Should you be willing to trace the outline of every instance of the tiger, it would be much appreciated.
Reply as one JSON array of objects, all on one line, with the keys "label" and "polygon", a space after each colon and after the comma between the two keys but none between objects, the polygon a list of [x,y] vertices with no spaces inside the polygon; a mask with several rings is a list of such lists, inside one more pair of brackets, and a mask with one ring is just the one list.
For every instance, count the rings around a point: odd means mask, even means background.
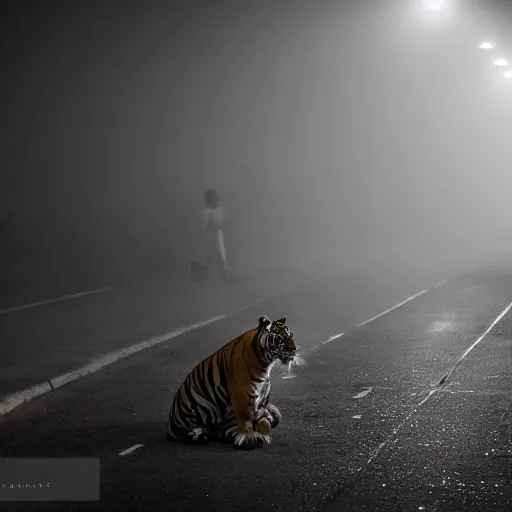
[{"label": "tiger", "polygon": [[287,365],[295,356],[298,348],[284,317],[272,322],[266,315],[258,318],[258,326],[233,339],[194,367],[176,392],[169,414],[167,440],[200,443],[216,441],[234,444],[236,448],[249,450],[262,447],[266,443],[270,443],[270,429],[277,427],[282,418],[280,411],[270,401],[270,377],[271,369],[278,360]]}]

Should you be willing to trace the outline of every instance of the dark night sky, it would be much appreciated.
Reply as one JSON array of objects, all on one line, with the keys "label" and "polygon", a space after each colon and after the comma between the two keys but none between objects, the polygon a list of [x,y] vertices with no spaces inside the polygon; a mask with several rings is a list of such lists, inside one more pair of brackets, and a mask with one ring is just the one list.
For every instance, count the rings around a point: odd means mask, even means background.
[{"label": "dark night sky", "polygon": [[202,193],[209,186],[218,188],[231,216],[232,239],[240,246],[258,248],[263,241],[281,243],[290,251],[322,244],[336,247],[362,239],[375,241],[376,247],[390,239],[419,244],[431,240],[471,237],[502,221],[511,212],[505,189],[512,184],[508,170],[511,93],[501,89],[474,48],[479,20],[454,23],[449,29],[405,26],[404,0],[343,2],[337,1],[251,2],[19,1],[3,2],[1,25],[5,143],[1,199],[28,238],[112,245],[132,240],[169,251],[184,259],[200,252]]}]

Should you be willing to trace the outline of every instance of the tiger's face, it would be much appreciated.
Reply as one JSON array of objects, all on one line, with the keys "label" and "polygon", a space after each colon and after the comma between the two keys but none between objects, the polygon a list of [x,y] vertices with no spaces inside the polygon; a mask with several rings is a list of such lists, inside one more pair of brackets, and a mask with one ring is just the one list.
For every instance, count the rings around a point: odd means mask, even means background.
[{"label": "tiger's face", "polygon": [[266,317],[260,317],[260,325],[266,329],[267,333],[265,340],[265,346],[270,356],[274,360],[279,360],[284,364],[288,364],[295,356],[298,348],[295,343],[293,335],[286,323],[286,318],[282,318],[273,322],[272,322]]}]

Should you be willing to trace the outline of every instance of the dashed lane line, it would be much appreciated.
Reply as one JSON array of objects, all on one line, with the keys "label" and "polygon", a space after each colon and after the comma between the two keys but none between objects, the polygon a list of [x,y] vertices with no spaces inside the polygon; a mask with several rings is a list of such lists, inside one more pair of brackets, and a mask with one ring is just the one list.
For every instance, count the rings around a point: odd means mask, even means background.
[{"label": "dashed lane line", "polygon": [[351,398],[355,399],[358,399],[363,398],[369,394],[372,391],[373,387],[368,387],[370,388],[365,388],[365,391],[363,391],[356,395]]},{"label": "dashed lane line", "polygon": [[136,444],[125,450],[119,453],[120,456],[124,456],[134,452],[136,450],[144,446],[143,444]]},{"label": "dashed lane line", "polygon": [[335,340],[343,336],[345,334],[343,333],[339,333],[329,337],[326,341],[322,342],[321,345],[324,345],[330,343],[330,342]]}]

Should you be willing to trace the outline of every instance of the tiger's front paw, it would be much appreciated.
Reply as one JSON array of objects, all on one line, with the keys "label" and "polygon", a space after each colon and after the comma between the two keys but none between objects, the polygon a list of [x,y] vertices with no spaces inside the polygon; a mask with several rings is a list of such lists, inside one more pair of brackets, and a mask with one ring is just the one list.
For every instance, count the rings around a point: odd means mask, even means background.
[{"label": "tiger's front paw", "polygon": [[234,444],[237,448],[249,450],[254,449],[261,448],[264,444],[270,442],[269,436],[256,431],[251,431],[247,432],[239,432],[235,437]]},{"label": "tiger's front paw", "polygon": [[279,411],[275,406],[271,404],[267,404],[266,408],[269,414],[268,418],[270,423],[271,428],[273,428],[277,427],[280,422],[282,417],[280,412]]},{"label": "tiger's front paw", "polygon": [[268,436],[270,432],[271,426],[270,422],[268,417],[264,417],[254,424],[254,430],[259,433],[265,436]]}]

